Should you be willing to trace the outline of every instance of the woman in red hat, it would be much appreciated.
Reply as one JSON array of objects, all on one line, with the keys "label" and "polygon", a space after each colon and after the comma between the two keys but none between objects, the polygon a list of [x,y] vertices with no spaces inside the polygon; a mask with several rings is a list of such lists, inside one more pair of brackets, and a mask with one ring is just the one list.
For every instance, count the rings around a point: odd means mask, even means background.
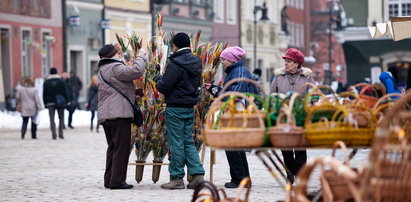
[{"label": "woman in red hat", "polygon": [[[270,93],[279,93],[286,94],[292,91],[296,92],[300,87],[302,85],[307,82],[314,83],[314,78],[313,80],[314,73],[310,69],[301,66],[304,61],[304,54],[300,51],[293,48],[289,48],[286,52],[285,56],[281,57],[285,60],[285,67],[276,69],[274,73],[275,77],[271,84]],[[292,184],[294,181],[294,179],[300,169],[307,161],[307,157],[306,150],[282,150],[282,153],[285,165],[286,165],[290,172],[287,172],[287,178]],[[308,86],[299,93],[305,93],[309,90]]]}]

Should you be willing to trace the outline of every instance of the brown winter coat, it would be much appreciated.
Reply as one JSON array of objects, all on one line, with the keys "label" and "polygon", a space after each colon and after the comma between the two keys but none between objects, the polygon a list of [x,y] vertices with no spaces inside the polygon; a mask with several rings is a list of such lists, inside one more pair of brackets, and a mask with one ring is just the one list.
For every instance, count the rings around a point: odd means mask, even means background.
[{"label": "brown winter coat", "polygon": [[31,117],[41,110],[42,107],[39,96],[38,97],[37,89],[33,87],[21,87],[16,96],[20,103],[21,109],[21,116],[26,117]]},{"label": "brown winter coat", "polygon": [[114,89],[108,85],[103,81],[101,77],[100,72],[107,81],[111,83],[127,95],[130,101],[134,102],[135,93],[135,89],[134,85],[132,81],[141,77],[144,72],[145,68],[147,64],[145,59],[141,57],[137,57],[136,63],[132,66],[128,66],[117,60],[113,59],[108,59],[104,58],[100,60],[99,64],[98,81],[98,122],[101,124],[107,120],[113,120],[117,118],[133,118],[133,110],[129,102],[120,94]]},{"label": "brown winter coat", "polygon": [[[314,83],[314,78],[313,80],[314,73],[309,68],[301,67],[296,74],[292,76],[287,74],[285,70],[285,68],[280,68],[275,70],[274,74],[275,78],[271,84],[270,91],[270,93],[280,93],[285,94],[291,91],[297,92],[299,90],[300,86],[307,82]],[[302,89],[300,93],[306,93],[310,87],[308,85],[306,88]],[[292,81],[294,81],[294,84],[292,84]]]}]

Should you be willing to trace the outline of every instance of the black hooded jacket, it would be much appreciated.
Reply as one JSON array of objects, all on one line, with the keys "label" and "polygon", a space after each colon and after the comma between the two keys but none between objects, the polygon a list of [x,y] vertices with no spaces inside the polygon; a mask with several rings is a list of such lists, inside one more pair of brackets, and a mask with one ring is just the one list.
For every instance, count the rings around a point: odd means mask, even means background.
[{"label": "black hooded jacket", "polygon": [[201,76],[202,68],[201,60],[197,57],[193,55],[190,49],[181,50],[170,56],[170,61],[166,69],[165,73],[159,81],[158,80],[156,86],[158,91],[165,95],[165,102],[168,107],[191,108],[197,103],[199,95],[199,88]]}]

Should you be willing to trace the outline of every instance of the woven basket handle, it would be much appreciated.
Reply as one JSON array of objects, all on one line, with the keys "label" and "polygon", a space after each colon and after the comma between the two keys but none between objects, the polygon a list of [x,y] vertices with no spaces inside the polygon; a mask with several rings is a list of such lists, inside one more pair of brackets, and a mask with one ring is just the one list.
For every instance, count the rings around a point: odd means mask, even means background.
[{"label": "woven basket handle", "polygon": [[[288,112],[288,110],[280,110],[280,112],[276,121],[276,126],[284,125],[289,124],[287,125],[294,126],[295,128],[296,124],[295,119],[293,115]],[[283,120],[286,116],[287,120],[286,118],[286,124],[283,123]]]},{"label": "woven basket handle", "polygon": [[378,108],[381,103],[385,101],[389,101],[390,98],[395,97],[400,97],[404,94],[398,93],[388,93],[390,94],[385,94],[385,95],[378,99],[377,103],[374,105],[373,109],[374,111]]},{"label": "woven basket handle", "polygon": [[[243,178],[239,185],[238,189],[237,187],[236,195],[233,201],[233,202],[237,202],[242,201],[247,202],[248,200],[251,188],[251,179],[248,177],[244,177],[246,178]],[[243,192],[244,189],[246,189],[244,200],[241,200],[241,196]]]},{"label": "woven basket handle", "polygon": [[[340,93],[338,95],[339,98],[348,98],[352,97],[355,98],[353,102],[353,103],[358,104],[364,105],[364,104],[358,95],[359,94],[357,94],[353,92],[348,91]],[[343,103],[342,103],[343,105],[345,104]]]},{"label": "woven basket handle", "polygon": [[[355,88],[360,87],[362,87],[361,92],[360,90],[359,95],[364,95],[367,90],[371,90],[376,98],[377,97],[378,97],[377,87],[374,85],[369,84],[365,83],[361,83],[354,85]],[[384,92],[380,90],[382,89],[378,89],[382,92]]]},{"label": "woven basket handle", "polygon": [[347,148],[344,142],[340,141],[336,141],[333,146],[333,148],[331,156],[334,158],[335,156],[336,151],[339,147],[340,148],[343,154],[344,158],[344,163],[346,166],[350,166],[348,152],[347,153]]},{"label": "woven basket handle", "polygon": [[324,85],[318,85],[309,92],[306,94],[304,102],[304,106],[307,112],[308,111],[309,111],[310,106],[309,103],[311,100],[311,96],[316,92],[325,100],[321,102],[323,102],[329,100],[329,98],[327,98],[325,94],[321,92],[321,89],[325,89],[329,90],[334,98],[335,101],[339,100],[338,99],[335,94],[333,90],[328,86]]},{"label": "woven basket handle", "polygon": [[215,113],[217,110],[221,110],[221,105],[223,104],[222,100],[227,97],[233,96],[244,99],[248,102],[249,106],[255,110],[260,124],[260,127],[263,128],[265,127],[263,119],[260,112],[259,114],[258,112],[258,108],[253,101],[253,100],[241,93],[235,92],[227,92],[219,95],[216,99],[211,105],[207,114],[206,115],[205,126],[208,128],[212,128],[214,124]]},{"label": "woven basket handle", "polygon": [[[210,199],[213,201],[220,201],[220,198],[218,194],[218,191],[215,185],[208,181],[203,181],[195,188],[191,202],[195,202],[198,199],[203,196],[208,196],[210,197],[206,199]],[[204,189],[206,189],[210,191],[208,194],[199,193]],[[205,200],[200,200],[203,201]]]},{"label": "woven basket handle", "polygon": [[316,88],[316,85],[310,82],[307,82],[303,84],[297,89],[299,90],[295,91],[301,95],[302,95],[306,94],[303,92],[304,88],[308,86],[312,88],[312,89]]},{"label": "woven basket handle", "polygon": [[[407,90],[405,95],[401,96],[401,98],[395,102],[387,113],[381,121],[380,123],[380,127],[388,129],[390,124],[391,120],[397,115],[401,108],[403,108],[406,103],[407,105],[410,101],[411,103],[411,89],[409,90]],[[384,134],[382,135],[387,136],[390,134],[386,133],[388,134]]]},{"label": "woven basket handle", "polygon": [[251,79],[245,78],[235,78],[224,84],[224,86],[221,91],[221,93],[224,93],[227,89],[227,88],[235,83],[240,82],[245,82],[250,83],[257,87],[260,91],[265,101],[266,95],[264,88],[257,82]]}]

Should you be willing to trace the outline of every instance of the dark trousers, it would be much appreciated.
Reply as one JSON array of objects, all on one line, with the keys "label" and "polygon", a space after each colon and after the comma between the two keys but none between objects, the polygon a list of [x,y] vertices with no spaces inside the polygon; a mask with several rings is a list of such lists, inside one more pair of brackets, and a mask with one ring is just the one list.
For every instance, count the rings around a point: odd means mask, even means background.
[{"label": "dark trousers", "polygon": [[126,119],[122,118],[112,120],[108,120],[103,123],[103,127],[104,129],[108,147],[106,155],[106,167],[104,177],[104,186],[107,188],[120,186],[126,184],[127,166],[130,152],[131,136],[131,124],[132,120],[130,118]]},{"label": "dark trousers", "polygon": [[305,163],[306,163],[307,159],[307,155],[306,150],[281,150],[283,156],[284,162],[286,166],[289,170],[291,172],[292,176],[290,176],[287,172],[288,179],[294,179],[294,178],[298,173],[298,172]]},{"label": "dark trousers", "polygon": [[[92,132],[93,129],[93,122],[96,112],[96,110],[91,110],[91,123],[90,128]],[[99,125],[97,122],[96,130],[98,133],[99,129]]]},{"label": "dark trousers", "polygon": [[72,120],[75,109],[76,108],[68,110],[69,114],[68,112],[68,126],[72,126]]},{"label": "dark trousers", "polygon": [[37,125],[33,122],[33,118],[32,117],[23,117],[23,122],[21,130],[21,133],[23,139],[27,130],[27,126],[28,124],[29,118],[31,118],[31,135],[33,139],[37,139],[36,138]]},{"label": "dark trousers", "polygon": [[56,130],[56,125],[54,120],[55,118],[55,111],[57,110],[59,121],[59,126],[58,131],[59,137],[63,137],[64,118],[64,108],[56,109],[55,106],[48,106],[49,113],[50,123],[52,134],[53,139],[55,139],[57,135]]},{"label": "dark trousers", "polygon": [[249,171],[248,164],[246,156],[245,151],[225,151],[229,165],[230,169],[231,182],[233,182],[237,184],[239,184],[243,178],[248,177],[250,176]]}]

